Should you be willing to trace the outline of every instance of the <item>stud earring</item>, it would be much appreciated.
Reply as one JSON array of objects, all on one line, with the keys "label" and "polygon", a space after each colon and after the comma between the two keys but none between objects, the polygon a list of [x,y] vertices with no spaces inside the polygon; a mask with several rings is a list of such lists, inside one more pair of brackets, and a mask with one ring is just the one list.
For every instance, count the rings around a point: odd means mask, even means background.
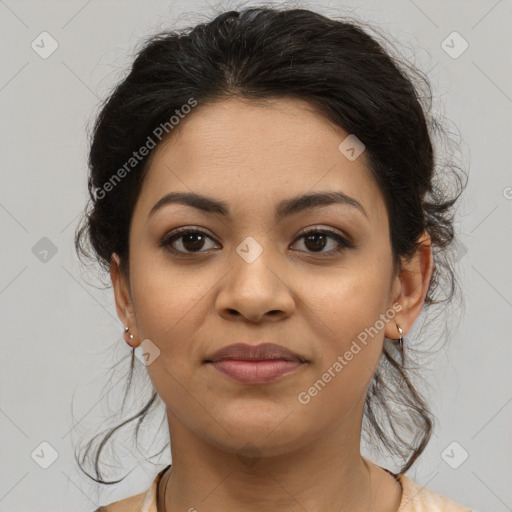
[{"label": "stud earring", "polygon": [[[134,337],[132,333],[130,333],[129,336],[130,339],[133,339]],[[125,327],[125,332],[126,334],[129,330],[129,328],[127,327]]]}]

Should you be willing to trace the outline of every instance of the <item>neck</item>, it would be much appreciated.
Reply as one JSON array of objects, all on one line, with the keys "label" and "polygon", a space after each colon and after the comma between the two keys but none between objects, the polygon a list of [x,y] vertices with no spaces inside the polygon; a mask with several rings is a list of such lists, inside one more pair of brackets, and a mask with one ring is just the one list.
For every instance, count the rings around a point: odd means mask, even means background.
[{"label": "neck", "polygon": [[211,512],[224,512],[228,510],[243,510],[249,512],[273,512],[277,509],[316,512],[331,510],[342,512],[363,512],[376,511],[376,489],[372,485],[372,476],[375,472],[359,452],[360,427],[349,432],[340,425],[328,432],[322,432],[318,438],[293,450],[281,446],[281,453],[276,455],[276,447],[272,446],[272,456],[266,453],[262,443],[254,454],[249,448],[243,456],[220,449],[206,442],[188,429],[175,417],[169,417],[169,430],[172,443],[172,469],[159,490],[159,503],[166,503],[162,508],[165,512],[206,508]]}]

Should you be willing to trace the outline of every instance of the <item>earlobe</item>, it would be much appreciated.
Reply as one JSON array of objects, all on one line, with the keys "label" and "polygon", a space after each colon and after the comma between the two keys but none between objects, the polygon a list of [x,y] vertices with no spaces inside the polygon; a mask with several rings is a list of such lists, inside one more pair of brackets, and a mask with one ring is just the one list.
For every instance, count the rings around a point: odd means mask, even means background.
[{"label": "earlobe", "polygon": [[125,340],[127,344],[133,348],[134,348],[138,347],[139,343],[135,341],[132,340],[134,340],[134,336],[130,331],[130,329],[127,325],[124,329]]},{"label": "earlobe", "polygon": [[130,289],[128,281],[121,269],[119,256],[113,252],[110,265],[110,274],[113,287],[117,314],[124,326],[124,338],[127,344],[133,348],[138,346],[139,342],[135,341],[137,329],[134,320],[135,315],[130,293]]}]

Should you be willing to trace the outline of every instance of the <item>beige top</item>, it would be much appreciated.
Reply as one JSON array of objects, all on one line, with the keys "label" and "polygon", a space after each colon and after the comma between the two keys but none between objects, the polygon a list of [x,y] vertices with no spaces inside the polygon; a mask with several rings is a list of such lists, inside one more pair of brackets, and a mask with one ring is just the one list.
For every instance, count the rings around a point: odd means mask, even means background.
[{"label": "beige top", "polygon": [[[404,474],[400,474],[396,475],[391,473],[400,483],[402,487],[402,496],[398,512],[475,512],[468,508],[460,505],[448,498],[425,487],[421,487]],[[93,512],[158,512],[156,500],[159,480],[170,466],[167,466],[158,473],[148,490],[137,495],[98,508]]]}]

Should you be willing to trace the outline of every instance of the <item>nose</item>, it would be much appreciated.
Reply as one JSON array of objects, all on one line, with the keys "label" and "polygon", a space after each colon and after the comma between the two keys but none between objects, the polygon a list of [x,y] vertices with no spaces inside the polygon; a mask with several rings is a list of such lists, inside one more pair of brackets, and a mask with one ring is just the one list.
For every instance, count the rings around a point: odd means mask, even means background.
[{"label": "nose", "polygon": [[265,251],[253,262],[244,261],[235,251],[231,269],[222,281],[223,285],[216,299],[216,311],[224,318],[230,320],[241,318],[253,323],[260,323],[264,317],[277,321],[291,315],[295,307],[295,303],[292,292],[283,272],[276,268],[270,268],[268,263],[272,256],[264,257],[270,251]]}]

